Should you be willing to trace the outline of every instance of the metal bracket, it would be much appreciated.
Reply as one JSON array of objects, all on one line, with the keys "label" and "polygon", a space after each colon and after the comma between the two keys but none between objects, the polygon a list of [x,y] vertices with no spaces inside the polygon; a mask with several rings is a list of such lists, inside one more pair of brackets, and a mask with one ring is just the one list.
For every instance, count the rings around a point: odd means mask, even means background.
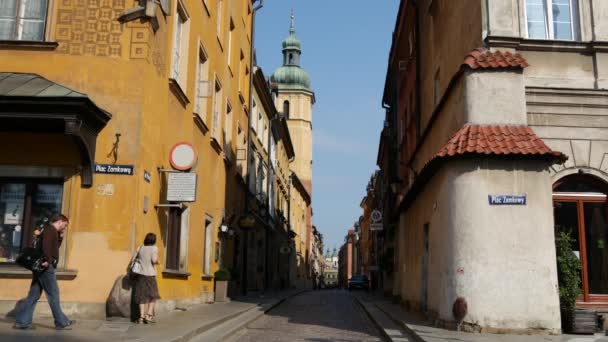
[{"label": "metal bracket", "polygon": [[183,203],[179,203],[177,204],[155,204],[154,207],[157,208],[178,208],[182,209],[185,207],[186,207]]}]

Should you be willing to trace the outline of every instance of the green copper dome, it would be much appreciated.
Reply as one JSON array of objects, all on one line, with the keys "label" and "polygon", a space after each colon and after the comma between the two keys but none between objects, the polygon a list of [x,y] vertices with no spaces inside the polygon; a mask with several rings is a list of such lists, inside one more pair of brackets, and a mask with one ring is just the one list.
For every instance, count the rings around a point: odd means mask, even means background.
[{"label": "green copper dome", "polygon": [[301,46],[301,41],[295,36],[294,17],[293,12],[291,18],[290,35],[282,42],[283,50],[283,66],[279,67],[270,77],[270,82],[278,84],[279,88],[288,89],[302,89],[310,90],[310,78],[305,70],[300,66]]},{"label": "green copper dome", "polygon": [[276,83],[282,88],[302,88],[309,89],[311,81],[306,71],[299,66],[295,65],[285,65],[280,67],[271,75],[270,80],[272,83]]}]

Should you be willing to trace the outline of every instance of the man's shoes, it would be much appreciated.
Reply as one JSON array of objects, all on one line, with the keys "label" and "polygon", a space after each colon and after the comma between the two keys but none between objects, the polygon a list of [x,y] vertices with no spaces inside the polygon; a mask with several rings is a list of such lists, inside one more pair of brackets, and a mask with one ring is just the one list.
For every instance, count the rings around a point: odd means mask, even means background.
[{"label": "man's shoes", "polygon": [[70,320],[68,324],[63,326],[56,326],[55,329],[58,330],[72,330],[73,326],[76,322],[75,320]]},{"label": "man's shoes", "polygon": [[13,329],[22,330],[34,330],[35,328],[34,326],[30,324],[31,325],[23,325],[15,324],[14,326],[13,324]]}]

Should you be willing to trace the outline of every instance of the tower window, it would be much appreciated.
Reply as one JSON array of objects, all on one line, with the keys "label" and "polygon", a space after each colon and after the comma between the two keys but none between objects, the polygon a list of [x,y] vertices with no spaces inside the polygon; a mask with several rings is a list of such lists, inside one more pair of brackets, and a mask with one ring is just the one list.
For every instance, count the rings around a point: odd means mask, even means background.
[{"label": "tower window", "polygon": [[292,53],[290,53],[289,56],[289,64],[293,64],[294,62],[294,58]]},{"label": "tower window", "polygon": [[289,114],[290,106],[289,101],[285,100],[283,104],[283,112],[287,119],[288,117],[289,119]]}]

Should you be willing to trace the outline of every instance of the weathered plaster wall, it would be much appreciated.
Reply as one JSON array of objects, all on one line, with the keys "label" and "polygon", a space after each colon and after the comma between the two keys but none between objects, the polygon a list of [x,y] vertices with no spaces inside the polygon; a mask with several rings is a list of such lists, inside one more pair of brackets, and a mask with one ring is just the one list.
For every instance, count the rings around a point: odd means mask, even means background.
[{"label": "weathered plaster wall", "polygon": [[[488,161],[450,161],[430,182],[411,208],[403,214],[398,233],[398,268],[400,283],[394,289],[408,307],[417,311],[421,307],[423,288],[422,264],[424,224],[429,224],[428,307],[430,314],[442,321],[453,322],[452,305],[457,297],[464,297],[468,303],[468,313],[464,322],[482,329],[539,330],[559,331],[560,323],[552,213],[551,182],[547,168],[538,162],[522,161]],[[527,196],[527,206],[489,206],[488,194],[523,194]]]}]

